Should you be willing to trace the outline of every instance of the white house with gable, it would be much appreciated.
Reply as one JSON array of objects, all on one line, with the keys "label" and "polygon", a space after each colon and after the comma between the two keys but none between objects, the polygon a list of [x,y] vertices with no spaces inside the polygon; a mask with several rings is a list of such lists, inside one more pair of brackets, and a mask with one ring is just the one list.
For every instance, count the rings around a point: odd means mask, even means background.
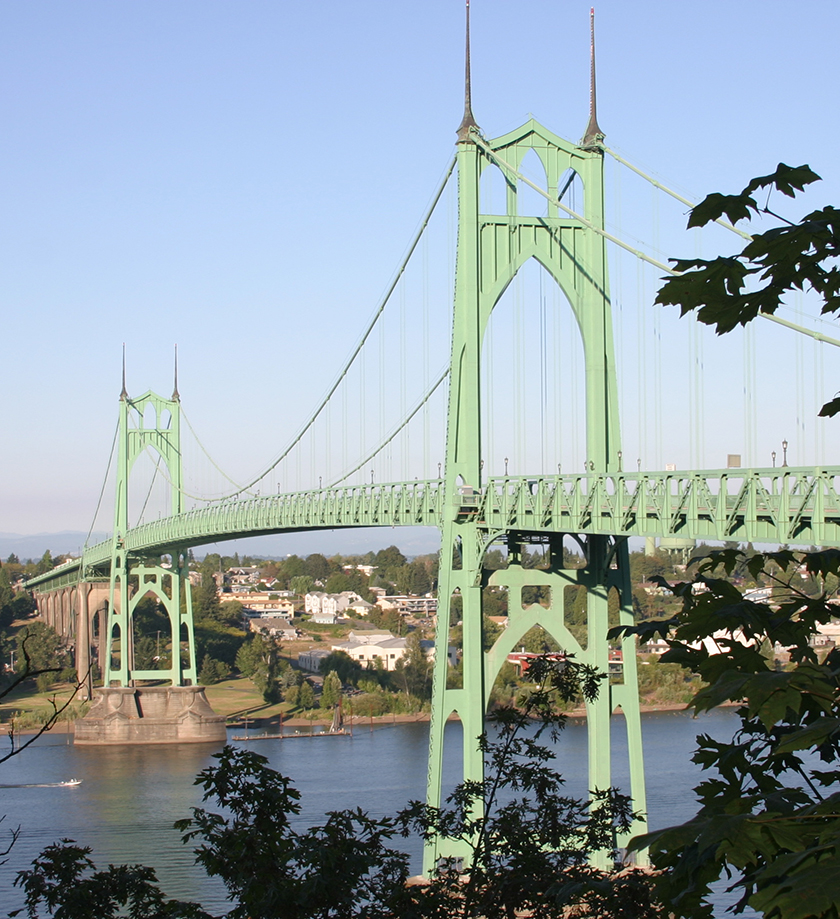
[{"label": "white house with gable", "polygon": [[380,630],[351,631],[347,641],[333,644],[332,650],[345,652],[354,660],[367,669],[376,669],[380,664],[383,670],[390,671],[395,670],[397,661],[403,658],[406,653],[406,639],[393,636],[391,632]]}]

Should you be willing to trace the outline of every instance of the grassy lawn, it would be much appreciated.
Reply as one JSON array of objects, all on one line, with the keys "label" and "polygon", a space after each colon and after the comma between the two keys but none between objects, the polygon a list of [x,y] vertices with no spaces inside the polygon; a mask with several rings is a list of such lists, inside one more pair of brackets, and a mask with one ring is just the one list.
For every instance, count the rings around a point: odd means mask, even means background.
[{"label": "grassy lawn", "polygon": [[[267,704],[249,678],[236,678],[206,687],[206,695],[214,711],[232,721],[246,718],[263,722],[276,722],[288,716],[289,706],[285,703]],[[71,696],[75,688],[72,684],[56,684],[46,693],[38,693],[32,682],[0,700],[0,724],[8,725],[13,717],[22,715],[21,720],[24,726],[33,726],[42,722],[53,711],[52,700],[59,706]],[[73,703],[67,714],[72,721],[88,708],[83,702]]]},{"label": "grassy lawn", "polygon": [[[75,694],[75,684],[55,684],[48,692],[38,693],[33,683],[28,683],[25,687],[17,689],[0,700],[0,724],[9,725],[14,717],[22,715],[20,719],[23,725],[34,725],[43,722],[54,711],[53,700],[58,708]],[[87,709],[82,702],[72,702],[66,713],[72,721]]]}]

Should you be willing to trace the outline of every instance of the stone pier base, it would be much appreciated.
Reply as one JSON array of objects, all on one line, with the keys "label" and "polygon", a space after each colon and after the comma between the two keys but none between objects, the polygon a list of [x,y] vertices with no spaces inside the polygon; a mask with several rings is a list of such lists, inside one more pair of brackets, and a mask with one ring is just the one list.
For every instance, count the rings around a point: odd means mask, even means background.
[{"label": "stone pier base", "polygon": [[101,688],[95,690],[93,703],[87,715],[75,722],[75,743],[93,745],[188,743],[214,742],[223,744],[226,740],[225,719],[213,711],[201,686]]}]

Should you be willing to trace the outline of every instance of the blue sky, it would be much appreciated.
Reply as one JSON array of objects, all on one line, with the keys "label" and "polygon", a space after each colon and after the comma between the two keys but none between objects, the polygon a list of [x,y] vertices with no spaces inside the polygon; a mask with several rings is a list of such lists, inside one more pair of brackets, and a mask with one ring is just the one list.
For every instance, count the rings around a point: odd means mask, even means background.
[{"label": "blue sky", "polygon": [[[170,391],[173,343],[180,347],[180,395],[205,445],[232,476],[245,478],[279,453],[329,383],[382,294],[451,154],[462,109],[463,11],[462,2],[155,2],[128,4],[80,1],[0,5],[0,298],[4,346],[0,372],[7,416],[0,460],[0,533],[87,530],[99,494],[117,414],[122,342],[127,346],[129,392]],[[782,2],[632,3],[609,0],[597,4],[599,121],[612,147],[690,195],[733,190],[780,162],[809,163],[826,180],[807,198],[814,204],[838,200],[838,117],[832,101],[840,7],[822,0],[803,6]],[[561,135],[578,140],[587,122],[589,1],[473,0],[473,99],[476,118],[488,137],[513,129],[531,114]],[[674,255],[693,254],[690,243],[664,222],[657,248]],[[825,399],[837,388],[828,354]],[[781,432],[755,448],[764,456]],[[821,434],[830,453],[837,435]],[[707,346],[708,373],[717,367]],[[758,345],[759,364],[770,354]]]}]

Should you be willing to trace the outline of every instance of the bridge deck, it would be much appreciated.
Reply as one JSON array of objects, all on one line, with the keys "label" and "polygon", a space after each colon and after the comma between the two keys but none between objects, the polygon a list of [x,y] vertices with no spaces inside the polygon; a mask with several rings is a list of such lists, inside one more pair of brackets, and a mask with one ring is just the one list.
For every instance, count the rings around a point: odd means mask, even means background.
[{"label": "bridge deck", "polygon": [[[801,468],[786,467],[769,469],[732,469],[697,472],[644,472],[604,475],[514,476],[489,479],[483,490],[457,496],[451,507],[444,506],[443,483],[439,479],[314,490],[214,504],[132,528],[122,538],[129,556],[157,555],[176,548],[264,534],[330,529],[387,526],[440,526],[445,513],[473,517],[489,531],[518,530],[537,533],[609,534],[632,536],[677,536],[691,539],[721,541],[730,540],[807,545],[840,545],[840,467]],[[28,581],[28,586],[47,590],[77,582],[82,572],[87,579],[108,574],[113,542],[106,540],[84,550],[84,556]]]}]

